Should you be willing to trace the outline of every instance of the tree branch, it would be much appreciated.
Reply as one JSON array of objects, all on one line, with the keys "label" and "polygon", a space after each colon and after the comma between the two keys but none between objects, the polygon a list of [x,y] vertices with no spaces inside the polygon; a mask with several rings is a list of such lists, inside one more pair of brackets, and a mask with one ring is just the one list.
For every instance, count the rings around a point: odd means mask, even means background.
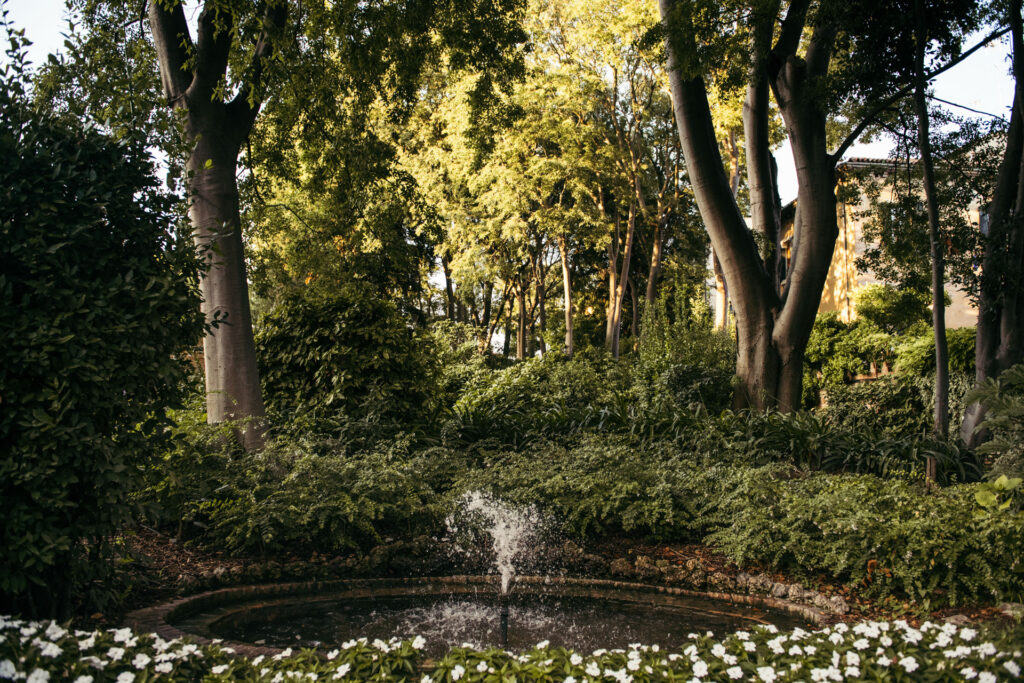
[{"label": "tree branch", "polygon": [[194,78],[189,88],[190,98],[197,102],[206,103],[213,99],[218,85],[226,74],[232,39],[233,18],[230,12],[221,10],[215,5],[211,8],[211,3],[206,2],[198,20],[196,66]]},{"label": "tree branch", "polygon": [[159,65],[164,93],[173,107],[186,107],[184,99],[185,93],[192,79],[191,74],[185,69],[193,44],[181,3],[170,4],[170,0],[154,0],[149,3],[148,14]]},{"label": "tree branch", "polygon": [[253,124],[261,105],[259,94],[262,88],[266,61],[273,55],[273,35],[283,27],[287,16],[287,3],[273,1],[268,4],[263,16],[263,28],[257,41],[240,90],[228,105],[228,115],[237,122],[240,130],[247,135]]},{"label": "tree branch", "polygon": [[[905,86],[889,97],[880,102],[861,120],[830,157],[833,164],[837,164],[848,149],[855,142],[868,126],[872,125],[880,114],[890,108],[897,102],[907,96],[913,89],[912,83]],[[994,32],[947,64],[926,74],[925,79],[929,81],[960,63],[984,46],[1001,37],[1009,31],[1008,26]]]}]

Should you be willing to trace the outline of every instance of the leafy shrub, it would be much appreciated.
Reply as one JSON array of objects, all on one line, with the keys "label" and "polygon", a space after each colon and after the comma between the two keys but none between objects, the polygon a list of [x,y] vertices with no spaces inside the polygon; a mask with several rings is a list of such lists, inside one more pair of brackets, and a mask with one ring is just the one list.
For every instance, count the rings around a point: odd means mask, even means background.
[{"label": "leafy shrub", "polygon": [[379,299],[356,283],[349,283],[329,291],[317,286],[306,286],[290,294],[259,321],[256,344],[267,409],[280,413],[311,412],[327,417],[341,413],[354,417],[374,414],[387,419],[422,419],[433,411],[437,370],[431,355],[432,350],[427,335],[410,327],[391,303]]},{"label": "leafy shrub", "polygon": [[185,372],[179,351],[197,342],[203,331],[197,288],[197,260],[188,237],[175,231],[169,198],[163,194],[144,147],[116,144],[96,130],[57,122],[50,113],[28,106],[17,60],[0,73],[0,298],[0,517],[4,520],[0,533],[0,605],[50,614],[69,610],[72,592],[102,572],[104,543],[132,513],[126,495],[167,419],[166,408],[180,400]]},{"label": "leafy shrub", "polygon": [[928,403],[924,401],[915,378],[905,375],[895,375],[881,376],[876,380],[836,386],[828,390],[826,407],[820,412],[826,422],[833,426],[854,431],[861,430],[877,431],[895,435],[921,434],[930,431],[933,423],[928,407]]},{"label": "leafy shrub", "polygon": [[989,378],[983,385],[969,393],[965,400],[966,403],[980,402],[987,409],[986,418],[978,427],[989,431],[992,439],[978,447],[979,453],[994,458],[990,472],[993,478],[1003,475],[1010,477],[1024,477],[1024,364],[1018,364],[1003,372],[998,379]]},{"label": "leafy shrub", "polygon": [[175,446],[149,472],[149,485],[138,494],[157,522],[183,529],[187,537],[237,553],[309,550],[328,552],[368,547],[390,534],[408,535],[435,529],[441,512],[437,490],[443,490],[466,463],[452,452],[413,448],[418,445],[413,435],[401,433],[384,438],[370,425],[337,420],[273,429],[266,447],[259,453],[248,453],[222,440],[218,427],[195,422],[181,426],[173,438]]},{"label": "leafy shrub", "polygon": [[859,318],[888,334],[901,334],[913,329],[919,329],[929,326],[931,321],[931,293],[904,288],[898,288],[888,284],[870,284],[856,291],[854,304],[856,313]]},{"label": "leafy shrub", "polygon": [[643,332],[631,367],[633,394],[643,405],[654,405],[660,400],[667,400],[671,411],[701,406],[706,413],[716,414],[729,405],[732,397],[732,381],[735,374],[735,339],[727,332],[713,329],[711,310],[701,298],[678,308],[670,316],[664,300],[659,300],[655,306],[646,308],[642,319]]},{"label": "leafy shrub", "polygon": [[845,324],[834,311],[819,315],[816,319],[805,352],[805,361],[803,391],[805,406],[812,407],[819,402],[819,392],[823,389],[831,390],[847,383],[856,375],[867,373],[871,368],[872,363],[879,368],[884,363],[891,363],[893,358],[893,337],[863,319]]},{"label": "leafy shrub", "polygon": [[565,531],[581,538],[612,532],[638,532],[662,538],[680,538],[694,522],[696,511],[691,504],[687,477],[695,472],[692,461],[687,463],[670,451],[655,448],[640,448],[625,436],[585,436],[580,444],[569,447],[544,442],[522,452],[497,452],[486,454],[479,465],[463,473],[456,483],[455,491],[486,490],[511,503],[538,506],[548,511],[563,523]]},{"label": "leafy shrub", "polygon": [[957,486],[926,494],[906,482],[859,475],[840,476],[817,474],[793,479],[749,477],[742,494],[725,500],[719,513],[730,522],[711,534],[709,540],[741,565],[760,562],[810,579],[819,571],[851,584],[863,585],[869,594],[902,594],[922,602],[926,610],[930,604],[955,604],[978,599],[1019,599],[1024,592],[1024,574],[1019,566],[1024,553],[1019,531],[1024,521],[1022,514],[981,515],[971,486]]},{"label": "leafy shrub", "polygon": [[[912,337],[896,346],[896,368],[901,372],[919,376],[924,376],[935,373],[935,345],[933,332],[929,330],[916,337]],[[970,327],[947,329],[947,339],[949,358],[949,368],[951,373],[960,373],[973,375],[975,371],[975,327]]]}]

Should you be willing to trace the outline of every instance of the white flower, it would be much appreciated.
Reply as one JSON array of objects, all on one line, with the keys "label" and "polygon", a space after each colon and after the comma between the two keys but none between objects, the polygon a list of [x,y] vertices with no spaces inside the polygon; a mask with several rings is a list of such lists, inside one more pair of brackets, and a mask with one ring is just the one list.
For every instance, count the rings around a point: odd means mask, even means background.
[{"label": "white flower", "polygon": [[853,642],[853,647],[858,650],[864,650],[868,648],[870,644],[868,640],[864,638],[861,638]]},{"label": "white flower", "polygon": [[[262,663],[265,659],[265,655],[259,655],[250,662],[255,667]],[[328,659],[334,659],[328,652]]]},{"label": "white flower", "polygon": [[[328,652],[326,656],[329,661],[332,661],[340,654],[340,650],[335,649]],[[260,663],[254,660],[253,661],[254,666]],[[261,655],[260,661],[262,661],[262,657]]]},{"label": "white flower", "polygon": [[90,675],[82,675],[77,677],[74,681],[74,683],[93,683],[94,678]]},{"label": "white flower", "polygon": [[462,678],[466,671],[464,667],[460,665],[456,665],[451,672],[451,677],[454,682]]},{"label": "white flower", "polygon": [[433,683],[432,679],[428,674],[424,674],[420,681],[420,683]]},{"label": "white flower", "polygon": [[230,667],[226,663],[221,665],[214,666],[211,668],[211,672],[216,675],[224,673]]},{"label": "white flower", "polygon": [[803,649],[807,655],[812,655],[816,653],[817,649],[815,646],[811,645],[806,645]]},{"label": "white flower", "polygon": [[93,647],[95,643],[95,635],[91,635],[88,637],[78,641],[78,646],[80,650],[85,650],[89,649]]},{"label": "white flower", "polygon": [[911,673],[918,669],[918,664],[915,658],[911,656],[907,656],[899,660],[899,665],[903,667],[907,673]]},{"label": "white flower", "polygon": [[890,647],[893,643],[892,639],[888,636],[882,636],[878,641],[885,647]]},{"label": "white flower", "polygon": [[576,683],[576,679],[572,676],[569,676],[564,679],[563,683]]},{"label": "white flower", "polygon": [[488,667],[487,663],[484,661],[480,661],[482,662],[479,662],[476,668],[477,671],[482,673],[487,671]]},{"label": "white flower", "polygon": [[960,632],[959,636],[962,640],[970,642],[977,634],[976,630],[969,628],[963,628]]},{"label": "white flower", "polygon": [[418,635],[412,639],[412,644],[411,642],[413,648],[419,650],[425,648],[426,641],[424,637]]},{"label": "white flower", "polygon": [[132,637],[132,633],[131,629],[126,627],[126,628],[119,629],[113,631],[113,638],[114,642],[124,643]]},{"label": "white flower", "polygon": [[26,678],[26,683],[47,683],[50,678],[50,673],[41,669],[37,668]]},{"label": "white flower", "polygon": [[978,677],[978,683],[996,683],[997,677],[993,674],[989,672],[981,672]]},{"label": "white flower", "polygon": [[921,632],[915,629],[908,628],[905,633],[903,637],[904,641],[908,643],[916,644],[921,640],[923,636]]},{"label": "white flower", "polygon": [[135,674],[128,672],[121,672],[118,676],[115,683],[133,683],[135,679]]},{"label": "white flower", "polygon": [[879,656],[876,662],[877,665],[883,667],[890,667],[891,661],[889,657],[883,655]]},{"label": "white flower", "polygon": [[640,661],[641,660],[637,659],[629,658],[626,666],[628,670],[633,671],[638,671],[640,667]]},{"label": "white flower", "polygon": [[132,663],[135,668],[140,670],[144,668],[152,661],[150,656],[143,653],[139,653],[133,658]]},{"label": "white flower", "polygon": [[1011,673],[1015,677],[1020,675],[1021,668],[1016,662],[1011,660],[1004,663],[1004,668]]},{"label": "white flower", "polygon": [[173,669],[173,664],[169,662],[162,662],[157,664],[154,668],[155,671],[159,673],[170,673]]},{"label": "white flower", "polygon": [[842,635],[838,633],[832,633],[829,637],[829,641],[837,645],[843,642],[844,639]]},{"label": "white flower", "polygon": [[971,679],[976,678],[978,674],[976,670],[971,667],[966,667],[960,670],[960,674],[966,679]]},{"label": "white flower", "polygon": [[599,676],[601,672],[599,667],[596,662],[590,661],[585,670],[585,672],[588,676],[595,677]]},{"label": "white flower", "polygon": [[546,649],[549,645],[550,643],[547,639],[536,644],[535,648],[538,649]]},{"label": "white flower", "polygon": [[67,631],[54,622],[51,622],[45,631],[45,635],[51,640],[55,641],[63,637],[67,634]]},{"label": "white flower", "polygon": [[708,668],[706,663],[702,660],[698,659],[693,665],[693,675],[699,678],[706,676],[708,672]]},{"label": "white flower", "polygon": [[859,666],[861,661],[860,657],[857,653],[853,652],[846,652],[846,664],[849,666]]},{"label": "white flower", "polygon": [[772,667],[758,667],[756,670],[759,677],[766,683],[772,683],[776,679],[777,675],[775,671]]},{"label": "white flower", "polygon": [[726,651],[725,647],[721,643],[717,643],[712,647],[711,651],[714,656],[721,658],[725,655]]},{"label": "white flower", "polygon": [[994,645],[990,643],[984,643],[977,647],[977,651],[982,655],[991,656],[995,655],[997,651]]},{"label": "white flower", "polygon": [[748,640],[743,642],[744,650],[748,652],[752,652],[756,650],[756,646],[754,642]]},{"label": "white flower", "polygon": [[46,642],[40,653],[43,657],[55,658],[61,654],[62,650],[56,643]]},{"label": "white flower", "polygon": [[570,663],[574,666],[579,666],[583,662],[583,658],[577,653],[573,653],[570,657]]},{"label": "white flower", "polygon": [[113,661],[118,661],[124,656],[125,652],[124,648],[117,647],[113,647],[108,649],[106,657]]},{"label": "white flower", "polygon": [[351,667],[349,663],[345,663],[337,669],[333,677],[331,677],[335,680],[339,680],[343,678],[347,674]]},{"label": "white flower", "polygon": [[844,672],[845,676],[853,679],[859,678],[860,674],[860,669],[855,666],[847,666]]},{"label": "white flower", "polygon": [[732,679],[738,679],[742,678],[743,674],[742,670],[739,666],[734,666],[726,670],[726,674]]},{"label": "white flower", "polygon": [[787,653],[792,656],[800,656],[804,653],[800,646],[793,644]]}]

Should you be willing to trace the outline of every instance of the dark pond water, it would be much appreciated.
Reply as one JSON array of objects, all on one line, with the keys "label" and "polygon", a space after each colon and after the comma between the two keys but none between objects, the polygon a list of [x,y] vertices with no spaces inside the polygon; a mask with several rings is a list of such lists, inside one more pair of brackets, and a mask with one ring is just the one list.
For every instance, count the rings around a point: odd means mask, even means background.
[{"label": "dark pond water", "polygon": [[788,613],[702,598],[675,598],[672,604],[643,603],[631,600],[527,594],[510,597],[507,643],[502,642],[499,607],[495,594],[489,594],[431,595],[345,599],[333,601],[299,601],[254,607],[211,623],[210,630],[218,637],[276,647],[334,646],[357,637],[376,639],[425,637],[428,656],[440,656],[451,647],[469,643],[477,647],[502,647],[514,651],[527,650],[542,640],[582,652],[626,647],[630,642],[676,647],[686,641],[688,633],[710,631],[721,634],[752,627],[758,623],[772,623],[782,628],[808,625],[803,620]]}]

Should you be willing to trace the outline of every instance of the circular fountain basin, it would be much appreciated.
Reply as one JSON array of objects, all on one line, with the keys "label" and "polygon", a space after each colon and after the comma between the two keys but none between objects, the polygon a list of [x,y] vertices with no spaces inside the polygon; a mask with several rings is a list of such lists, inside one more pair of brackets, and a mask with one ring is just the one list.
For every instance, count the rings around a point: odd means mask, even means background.
[{"label": "circular fountain basin", "polygon": [[608,581],[539,577],[517,577],[508,597],[508,641],[501,639],[499,582],[496,577],[466,577],[360,580],[224,589],[135,614],[134,625],[157,631],[137,617],[152,618],[157,610],[165,625],[164,637],[188,634],[203,640],[222,639],[244,653],[268,652],[290,647],[334,647],[354,638],[379,639],[425,637],[427,656],[436,657],[461,644],[523,651],[542,641],[583,652],[624,647],[636,642],[674,648],[685,642],[689,633],[711,631],[719,635],[769,622],[783,629],[818,624],[824,615],[814,609],[768,598],[740,595],[705,594],[669,587]]}]

